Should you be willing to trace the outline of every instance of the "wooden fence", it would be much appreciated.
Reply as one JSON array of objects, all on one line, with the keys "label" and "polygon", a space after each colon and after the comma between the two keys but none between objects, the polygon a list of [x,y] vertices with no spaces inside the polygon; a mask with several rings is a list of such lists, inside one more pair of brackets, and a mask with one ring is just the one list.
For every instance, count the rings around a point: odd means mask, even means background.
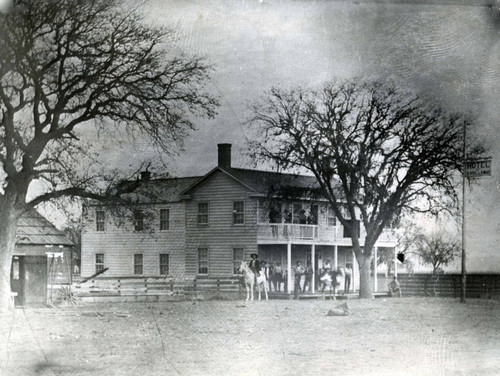
[{"label": "wooden fence", "polygon": [[[180,281],[165,277],[124,277],[120,278],[106,277],[97,277],[82,284],[76,277],[70,289],[77,301],[166,301],[189,300],[242,299],[246,297],[246,291],[241,284],[241,279],[237,277],[217,278],[199,277],[193,280]],[[437,275],[427,274],[399,274],[398,279],[401,285],[403,296],[430,296],[459,298],[461,294],[461,274],[441,274]],[[500,274],[468,274],[467,279],[467,298],[500,299]],[[385,287],[378,291],[388,291]]]},{"label": "wooden fence", "polygon": [[72,286],[72,290],[76,299],[82,301],[144,301],[148,300],[157,301],[196,299],[208,300],[213,299],[220,299],[239,298],[243,291],[239,278],[199,278],[192,280],[179,281],[166,277],[124,277],[120,278],[104,277],[99,277],[83,283],[76,281]]},{"label": "wooden fence", "polygon": [[[453,297],[457,298],[461,296],[461,274],[439,274],[435,275],[429,274],[399,274],[398,278],[404,296],[430,296]],[[468,274],[466,280],[466,297],[471,298],[484,298],[488,299],[500,297],[500,274]]]}]

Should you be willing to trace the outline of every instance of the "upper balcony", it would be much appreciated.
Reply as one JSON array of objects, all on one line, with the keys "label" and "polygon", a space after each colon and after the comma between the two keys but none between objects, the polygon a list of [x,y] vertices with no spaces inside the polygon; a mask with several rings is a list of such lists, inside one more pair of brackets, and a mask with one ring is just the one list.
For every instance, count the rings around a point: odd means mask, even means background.
[{"label": "upper balcony", "polygon": [[[350,237],[345,236],[341,226],[331,227],[315,225],[283,223],[258,223],[257,239],[259,244],[285,244],[289,242],[293,243],[335,245],[348,246],[352,245]],[[390,230],[385,230],[380,236],[377,242],[377,246],[395,246],[396,240],[394,233]],[[364,240],[366,233],[361,227],[360,241],[363,246]]]},{"label": "upper balcony", "polygon": [[271,223],[260,223],[258,226],[258,230],[257,235],[259,243],[286,243],[290,241],[293,242],[305,242],[309,243],[318,242],[333,242],[336,238],[336,228],[324,228],[316,225],[281,223],[269,224]]}]

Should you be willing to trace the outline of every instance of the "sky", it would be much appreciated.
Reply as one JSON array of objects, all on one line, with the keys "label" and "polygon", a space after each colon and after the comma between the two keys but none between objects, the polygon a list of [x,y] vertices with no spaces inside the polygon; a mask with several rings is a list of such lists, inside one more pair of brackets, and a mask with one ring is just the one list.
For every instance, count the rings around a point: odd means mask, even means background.
[{"label": "sky", "polygon": [[[333,79],[367,78],[392,79],[411,89],[465,112],[472,111],[478,118],[479,125],[476,130],[492,144],[500,144],[496,121],[497,114],[496,105],[500,95],[499,42],[500,18],[497,6],[491,8],[484,6],[487,2],[463,0],[432,0],[411,2],[402,0],[314,1],[184,1],[146,0],[142,7],[147,23],[175,28],[174,50],[180,53],[205,57],[215,68],[207,88],[222,100],[216,119],[194,119],[197,129],[185,139],[185,151],[176,158],[165,158],[171,175],[199,175],[214,167],[216,160],[216,144],[221,142],[233,144],[233,162],[240,167],[248,167],[250,161],[245,157],[246,139],[250,134],[246,121],[249,116],[248,107],[273,86],[284,88],[300,85],[305,87],[316,88]],[[145,140],[132,149],[133,156],[138,159],[146,157],[156,158]],[[126,143],[120,149],[110,144],[116,159],[113,163],[119,165],[124,153],[131,153]],[[158,164],[158,173],[165,168]]]}]

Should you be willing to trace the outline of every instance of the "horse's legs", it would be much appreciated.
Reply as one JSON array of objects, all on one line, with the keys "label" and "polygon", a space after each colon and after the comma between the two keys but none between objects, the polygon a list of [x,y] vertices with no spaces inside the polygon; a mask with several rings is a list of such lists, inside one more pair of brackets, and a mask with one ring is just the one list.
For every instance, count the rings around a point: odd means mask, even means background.
[{"label": "horse's legs", "polygon": [[251,301],[255,300],[254,299],[254,285],[253,282],[250,286],[250,291]]},{"label": "horse's legs", "polygon": [[250,290],[248,285],[246,285],[247,294],[246,301],[250,300],[249,299],[250,294]]},{"label": "horse's legs", "polygon": [[264,282],[264,289],[266,301],[268,301],[268,293],[266,284]]}]

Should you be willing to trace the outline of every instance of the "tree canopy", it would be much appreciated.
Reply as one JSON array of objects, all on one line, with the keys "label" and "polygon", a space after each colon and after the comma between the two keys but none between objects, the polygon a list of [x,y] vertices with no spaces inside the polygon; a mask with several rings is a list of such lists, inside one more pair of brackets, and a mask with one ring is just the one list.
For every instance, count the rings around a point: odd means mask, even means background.
[{"label": "tree canopy", "polygon": [[180,143],[188,131],[193,128],[192,116],[214,117],[219,100],[205,88],[212,68],[204,59],[194,56],[186,56],[172,48],[172,29],[147,26],[138,8],[132,8],[130,2],[103,0],[88,1],[80,0],[47,1],[43,0],[16,0],[9,12],[0,14],[0,203],[3,212],[0,221],[0,291],[1,295],[0,310],[6,303],[6,294],[9,290],[9,273],[17,220],[23,212],[44,202],[67,196],[77,196],[101,199],[133,190],[135,185],[108,171],[113,168],[92,151],[93,135],[102,136],[112,146],[116,132],[124,132],[132,137],[142,136],[163,153],[169,153],[173,144]]},{"label": "tree canopy", "polygon": [[2,108],[0,116],[0,159],[2,170],[2,187],[5,193],[13,185],[18,192],[26,191],[32,180],[43,180],[64,190],[55,189],[33,200],[33,205],[61,194],[84,194],[74,185],[90,188],[87,176],[76,184],[75,163],[71,164],[76,155],[91,157],[77,132],[81,127],[95,124],[102,130],[119,127],[136,134],[147,135],[155,145],[167,151],[172,142],[180,140],[192,126],[189,114],[214,116],[217,100],[204,89],[211,68],[203,59],[172,54],[168,43],[172,30],[153,28],[145,25],[137,9],[130,9],[125,2],[100,0],[91,2],[74,0],[58,1],[18,0],[10,13],[0,15],[0,101]]},{"label": "tree canopy", "polygon": [[353,219],[360,220],[366,231],[366,237],[352,236],[353,247],[361,270],[361,296],[370,297],[369,269],[373,247],[383,230],[395,223],[404,211],[437,212],[458,203],[455,174],[461,170],[464,153],[463,146],[464,129],[472,122],[466,115],[447,111],[435,103],[429,103],[417,95],[398,88],[393,85],[376,82],[333,82],[316,91],[300,88],[285,90],[274,88],[259,102],[251,106],[252,115],[249,121],[260,137],[250,145],[257,160],[273,161],[279,169],[299,169],[314,174],[321,189],[322,195],[328,199],[339,221],[354,235],[357,224]]}]

